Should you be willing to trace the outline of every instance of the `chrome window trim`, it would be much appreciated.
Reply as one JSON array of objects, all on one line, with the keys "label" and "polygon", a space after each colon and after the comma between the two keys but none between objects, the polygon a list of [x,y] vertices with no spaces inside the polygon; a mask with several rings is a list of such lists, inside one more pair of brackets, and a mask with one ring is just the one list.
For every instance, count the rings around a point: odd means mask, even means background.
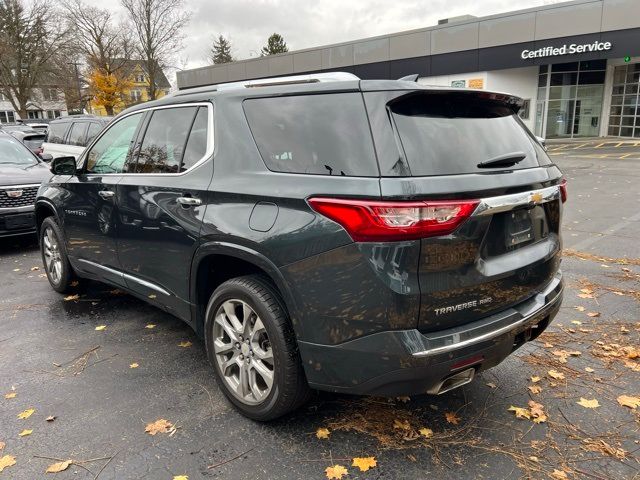
[{"label": "chrome window trim", "polygon": [[[212,102],[191,102],[189,103],[183,103],[143,108],[129,113],[118,118],[117,121],[110,123],[107,128],[100,133],[85,150],[81,155],[78,163],[80,164],[84,175],[111,176],[111,175],[130,176],[160,176],[164,177],[171,176],[182,176],[201,166],[205,161],[213,155],[214,149],[214,110]],[[208,120],[207,147],[204,155],[188,169],[182,172],[174,173],[132,173],[128,172],[116,173],[102,173],[84,172],[85,165],[88,153],[99,140],[115,125],[123,119],[135,114],[144,113],[151,111],[172,108],[193,107],[195,106],[206,106],[208,110]]]},{"label": "chrome window trim", "polygon": [[515,209],[519,207],[540,205],[541,204],[556,200],[561,198],[560,186],[556,185],[549,187],[523,192],[481,199],[472,216],[479,216],[490,215]]}]

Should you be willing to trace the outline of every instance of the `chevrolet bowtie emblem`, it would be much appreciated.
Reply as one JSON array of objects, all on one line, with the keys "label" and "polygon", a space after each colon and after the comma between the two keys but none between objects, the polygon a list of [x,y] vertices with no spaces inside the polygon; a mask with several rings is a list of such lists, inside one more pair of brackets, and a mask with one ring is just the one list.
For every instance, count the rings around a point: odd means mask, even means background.
[{"label": "chevrolet bowtie emblem", "polygon": [[6,194],[9,198],[20,198],[23,194],[23,190],[8,190],[7,189]]},{"label": "chevrolet bowtie emblem", "polygon": [[534,203],[538,203],[542,201],[543,199],[543,195],[540,193],[532,193],[530,199],[531,202]]}]

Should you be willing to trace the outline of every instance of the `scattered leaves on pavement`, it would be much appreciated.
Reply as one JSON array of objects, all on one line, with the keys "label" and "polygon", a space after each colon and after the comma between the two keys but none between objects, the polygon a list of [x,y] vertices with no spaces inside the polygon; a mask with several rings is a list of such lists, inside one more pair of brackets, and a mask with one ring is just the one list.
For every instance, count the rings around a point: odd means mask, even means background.
[{"label": "scattered leaves on pavement", "polygon": [[330,434],[330,431],[326,428],[318,428],[315,435],[319,439],[328,439]]},{"label": "scattered leaves on pavement", "polygon": [[588,311],[587,316],[593,318],[600,317],[601,314],[598,312],[589,312]]},{"label": "scattered leaves on pavement", "polygon": [[129,366],[130,369],[134,369],[139,367],[139,364],[134,362],[135,363],[131,363]]},{"label": "scattered leaves on pavement", "polygon": [[16,392],[9,392],[4,395],[5,399],[12,399],[16,397]]},{"label": "scattered leaves on pavement", "polygon": [[79,299],[80,298],[79,294],[71,294],[73,295],[69,295],[65,297],[64,296],[64,301],[75,301]]},{"label": "scattered leaves on pavement", "polygon": [[58,473],[64,471],[72,464],[73,464],[73,460],[64,460],[66,461],[59,462],[52,464],[46,469],[45,473]]},{"label": "scattered leaves on pavement", "polygon": [[32,408],[24,411],[19,414],[18,414],[17,418],[20,419],[26,419],[30,417],[35,411],[36,410]]},{"label": "scattered leaves on pavement", "polygon": [[16,457],[11,455],[6,455],[1,457],[0,458],[0,472],[1,472],[6,468],[10,467],[16,464]]},{"label": "scattered leaves on pavement", "polygon": [[106,325],[101,325],[94,328],[96,329],[94,330],[99,331],[103,331],[107,328]]},{"label": "scattered leaves on pavement", "polygon": [[547,372],[550,377],[557,380],[561,380],[565,379],[565,375],[562,373],[552,369]]},{"label": "scattered leaves on pavement", "polygon": [[377,462],[375,457],[356,457],[352,459],[352,466],[357,467],[363,472],[368,470],[377,466]]},{"label": "scattered leaves on pavement", "polygon": [[428,438],[433,437],[434,433],[432,429],[424,427],[424,428],[419,429],[419,434],[426,438]]},{"label": "scattered leaves on pavement", "polygon": [[21,437],[23,437],[31,435],[33,431],[32,429],[23,429],[18,435]]},{"label": "scattered leaves on pavement", "polygon": [[455,414],[457,413],[451,412],[445,412],[445,418],[448,423],[455,425],[459,424],[460,420],[462,419]]},{"label": "scattered leaves on pavement", "polygon": [[187,348],[192,346],[192,342],[188,341],[183,341],[179,343],[178,346],[183,348]]},{"label": "scattered leaves on pavement", "polygon": [[58,417],[52,415],[45,418],[47,419],[44,419],[48,422],[52,422],[56,420],[55,419]]},{"label": "scattered leaves on pavement", "polygon": [[2,451],[6,445],[5,442],[0,441],[0,451]]},{"label": "scattered leaves on pavement", "polygon": [[148,324],[144,327],[147,329],[152,329],[156,327],[156,325],[154,324]]},{"label": "scattered leaves on pavement", "polygon": [[582,406],[586,408],[594,409],[600,407],[599,401],[596,399],[590,399],[590,400],[583,397],[581,397],[577,404]]},{"label": "scattered leaves on pavement", "polygon": [[636,408],[640,407],[640,396],[619,395],[617,398],[618,403],[622,406],[625,406],[632,409],[636,409]]},{"label": "scattered leaves on pavement", "polygon": [[337,464],[326,468],[325,471],[326,477],[330,480],[341,480],[344,475],[348,474],[348,470],[343,466]]},{"label": "scattered leaves on pavement", "polygon": [[490,382],[485,384],[492,389],[496,389],[497,387],[498,386],[494,383]]},{"label": "scattered leaves on pavement", "polygon": [[147,424],[145,428],[145,432],[151,435],[155,435],[159,433],[170,433],[174,429],[174,425],[170,422],[164,419],[159,419],[154,422]]},{"label": "scattered leaves on pavement", "polygon": [[560,470],[554,469],[551,475],[552,478],[556,480],[564,480],[568,479],[568,477],[566,473],[562,470]]},{"label": "scattered leaves on pavement", "polygon": [[532,420],[535,423],[541,423],[546,422],[548,418],[544,410],[544,406],[532,400],[528,402],[529,408],[525,408],[513,406],[508,407],[508,411],[513,411],[517,418],[528,419]]},{"label": "scattered leaves on pavement", "polygon": [[186,475],[178,475],[173,477],[173,480],[189,480],[189,477]]},{"label": "scattered leaves on pavement", "polygon": [[542,387],[541,387],[538,385],[531,385],[527,387],[532,394],[538,394],[542,391]]}]

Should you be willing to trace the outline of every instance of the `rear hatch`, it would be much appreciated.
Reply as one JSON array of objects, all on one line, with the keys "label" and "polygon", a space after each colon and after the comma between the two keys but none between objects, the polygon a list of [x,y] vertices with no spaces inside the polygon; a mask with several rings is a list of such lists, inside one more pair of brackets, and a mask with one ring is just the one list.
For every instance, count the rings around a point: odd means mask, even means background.
[{"label": "rear hatch", "polygon": [[474,209],[461,208],[460,213],[468,217],[460,224],[453,222],[454,228],[422,236],[419,260],[416,270],[420,289],[419,329],[424,332],[446,329],[477,320],[521,302],[535,294],[550,281],[560,265],[561,173],[551,162],[544,149],[516,115],[522,100],[508,95],[460,90],[369,91],[363,88],[380,166],[382,199],[390,201],[429,202],[436,208],[444,201],[455,203],[478,202]]}]

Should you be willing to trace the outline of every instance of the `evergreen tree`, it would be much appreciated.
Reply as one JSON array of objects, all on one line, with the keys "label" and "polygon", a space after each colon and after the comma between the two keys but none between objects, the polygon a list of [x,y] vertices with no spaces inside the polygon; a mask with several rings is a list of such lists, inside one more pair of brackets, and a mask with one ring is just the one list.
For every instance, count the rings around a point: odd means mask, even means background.
[{"label": "evergreen tree", "polygon": [[213,39],[213,43],[209,53],[209,59],[212,64],[221,64],[230,62],[234,61],[231,52],[231,46],[230,41],[226,39],[223,35],[219,35],[218,37]]},{"label": "evergreen tree", "polygon": [[261,56],[265,56],[289,52],[288,46],[281,35],[277,33],[274,33],[268,38],[267,45],[262,48],[261,52]]}]

